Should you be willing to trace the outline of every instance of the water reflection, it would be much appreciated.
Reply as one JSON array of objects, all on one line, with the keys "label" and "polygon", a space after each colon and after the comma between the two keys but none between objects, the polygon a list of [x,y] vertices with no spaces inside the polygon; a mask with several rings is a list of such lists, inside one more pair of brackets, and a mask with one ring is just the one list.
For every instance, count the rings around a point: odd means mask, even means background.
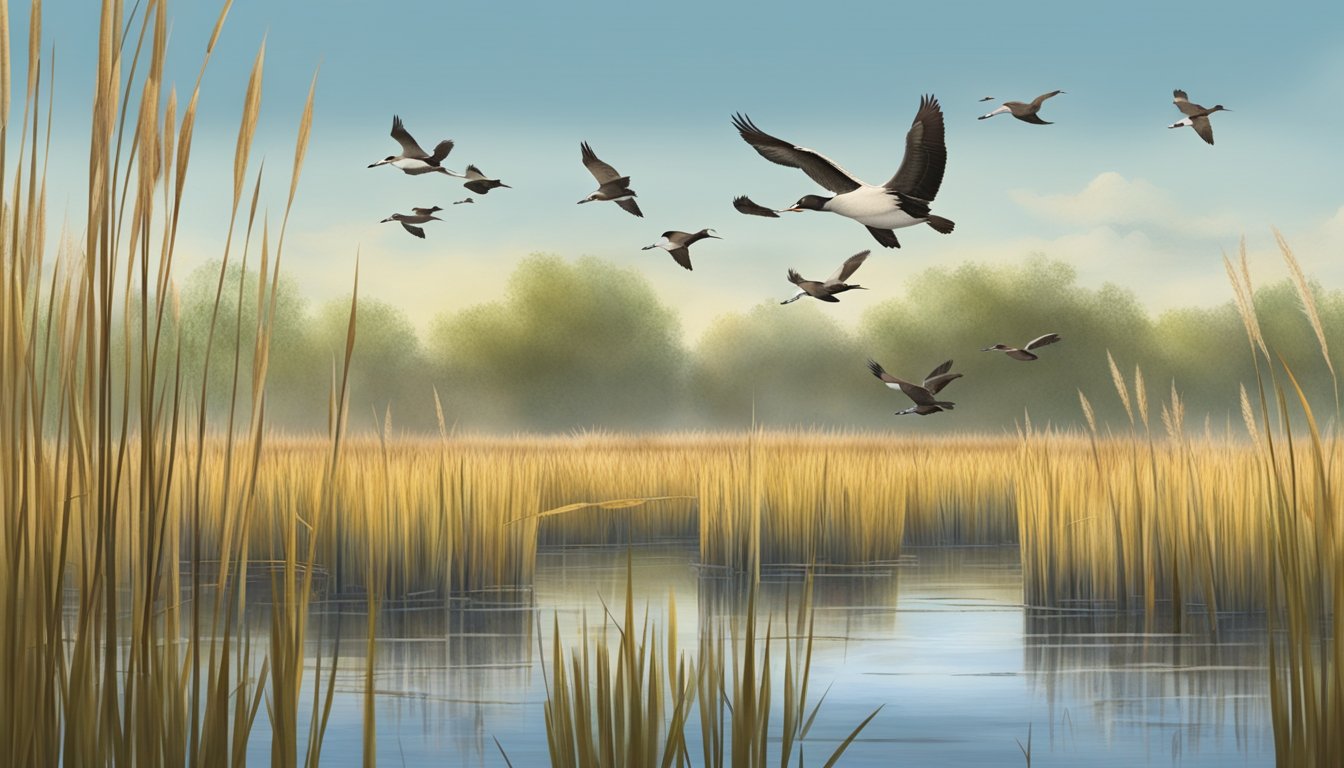
[{"label": "water reflection", "polygon": [[[841,765],[1023,765],[1016,743],[1033,728],[1033,766],[1114,765],[1272,765],[1273,753],[1268,717],[1263,629],[1248,619],[1224,619],[1216,641],[1205,632],[1180,634],[1137,624],[1131,616],[1030,613],[1020,606],[1020,570],[1012,548],[913,549],[903,561],[878,568],[820,573],[814,578],[815,636],[812,698],[832,686],[805,748],[810,762],[819,763],[876,706],[885,708],[848,752]],[[597,628],[608,609],[620,617],[625,597],[627,557],[624,549],[596,547],[541,551],[532,593],[492,593],[442,606],[410,606],[380,614],[376,674],[379,759],[394,765],[505,765],[493,741],[497,737],[516,767],[547,762],[542,704],[546,697],[539,648],[549,657],[555,627],[570,648],[584,624]],[[669,598],[676,603],[678,647],[694,651],[701,626],[742,616],[745,605],[743,582],[695,565],[695,547],[691,544],[638,547],[631,558],[637,619],[665,625]],[[325,654],[341,636],[336,704],[323,764],[352,765],[359,761],[365,616],[344,609],[315,615],[312,633]],[[769,615],[774,638],[794,628],[785,618],[798,607],[804,579],[798,570],[764,572],[758,599],[763,636]],[[262,721],[250,753],[262,763],[267,753]]]},{"label": "water reflection", "polygon": [[[1147,626],[1142,616],[1130,614],[1056,614],[1032,611],[1024,617],[1023,655],[1029,683],[1050,705],[1052,725],[1088,716],[1108,743],[1138,740],[1168,745],[1174,758],[1231,742],[1238,752],[1264,752],[1273,748],[1265,727],[1270,717],[1266,687],[1268,656],[1263,618],[1231,615],[1220,619],[1217,636],[1201,629],[1194,633],[1178,633],[1170,622]],[[1067,739],[1068,733],[1051,728],[1050,739]],[[1072,705],[1068,720],[1063,712]]]}]

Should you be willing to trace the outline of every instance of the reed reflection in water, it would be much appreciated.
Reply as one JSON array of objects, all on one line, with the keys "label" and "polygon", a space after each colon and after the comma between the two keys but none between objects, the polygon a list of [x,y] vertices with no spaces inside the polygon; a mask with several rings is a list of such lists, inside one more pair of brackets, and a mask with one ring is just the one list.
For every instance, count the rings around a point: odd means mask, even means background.
[{"label": "reed reflection in water", "polygon": [[[1141,617],[1032,612],[1021,607],[1021,575],[1015,548],[911,548],[901,561],[869,569],[825,571],[814,576],[815,636],[811,701],[832,686],[805,747],[808,755],[824,755],[879,703],[887,706],[846,753],[840,765],[1023,765],[1016,743],[1033,728],[1033,766],[1272,765],[1263,629],[1247,618],[1224,618],[1216,641],[1202,626],[1190,634],[1144,628]],[[608,606],[618,615],[626,590],[626,549],[619,547],[566,548],[539,551],[533,592],[489,592],[444,604],[410,604],[382,611],[377,661],[379,759],[390,765],[504,766],[496,737],[516,767],[547,764],[542,708],[546,694],[539,649],[551,647],[553,621],[558,620],[563,644],[573,648],[584,621],[596,637]],[[745,603],[743,582],[697,565],[694,544],[637,546],[632,557],[637,620],[665,626],[669,595],[677,608],[677,646],[693,654],[702,625],[740,620]],[[325,657],[341,636],[336,704],[323,764],[350,765],[359,763],[364,619],[357,602],[325,602],[312,627]],[[801,569],[766,570],[758,597],[761,634],[770,620],[776,639],[794,625],[783,618],[801,600]],[[258,761],[267,755],[263,732],[251,746]]]}]

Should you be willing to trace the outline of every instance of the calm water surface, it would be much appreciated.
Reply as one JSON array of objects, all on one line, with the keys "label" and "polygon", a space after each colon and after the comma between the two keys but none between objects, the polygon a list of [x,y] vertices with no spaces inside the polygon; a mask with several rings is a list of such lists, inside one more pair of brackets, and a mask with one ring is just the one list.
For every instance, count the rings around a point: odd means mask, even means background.
[{"label": "calm water surface", "polygon": [[[1202,627],[1182,634],[1147,627],[1131,617],[1045,614],[1022,608],[1017,551],[1009,548],[913,549],[901,565],[858,575],[818,576],[814,591],[816,618],[811,700],[833,686],[805,745],[808,763],[820,765],[838,742],[880,704],[884,708],[847,752],[841,766],[1023,766],[1025,762],[1015,739],[1025,744],[1031,728],[1032,766],[1272,766],[1264,629],[1250,619],[1224,618],[1217,640]],[[533,593],[480,595],[468,604],[384,612],[376,674],[379,763],[390,765],[504,766],[493,739],[500,741],[515,767],[547,765],[539,645],[549,650],[557,618],[563,642],[574,647],[582,623],[601,625],[605,603],[620,616],[627,586],[624,549],[585,548],[539,552]],[[664,627],[669,596],[676,601],[679,648],[694,651],[699,625],[734,612],[737,583],[699,572],[694,546],[635,547],[633,560],[636,613]],[[364,615],[329,611],[315,618],[312,630],[328,652],[337,633],[343,637],[336,699],[324,748],[324,766],[361,763]],[[795,576],[775,573],[762,588],[761,611],[782,619],[786,604],[797,605],[801,581]],[[270,759],[264,714],[252,739],[250,758],[261,765]],[[688,740],[698,758],[698,731]]]}]

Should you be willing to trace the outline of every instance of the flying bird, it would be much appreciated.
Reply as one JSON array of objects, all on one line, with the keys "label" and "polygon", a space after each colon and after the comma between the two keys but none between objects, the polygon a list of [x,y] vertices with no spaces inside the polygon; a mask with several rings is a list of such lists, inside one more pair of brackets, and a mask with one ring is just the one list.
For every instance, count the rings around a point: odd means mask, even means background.
[{"label": "flying bird", "polygon": [[950,233],[955,226],[951,220],[930,214],[930,206],[940,187],[946,164],[943,115],[936,97],[927,95],[922,98],[917,113],[907,134],[903,161],[894,176],[881,186],[871,185],[859,179],[819,152],[792,144],[763,132],[745,115],[734,115],[733,124],[744,140],[766,159],[778,164],[803,170],[812,180],[834,193],[833,198],[807,194],[786,211],[797,212],[809,210],[836,213],[862,223],[883,247],[900,248],[894,229],[926,223],[942,234]]},{"label": "flying bird", "polygon": [[913,414],[922,416],[953,409],[954,403],[939,400],[934,396],[949,383],[963,375],[959,373],[949,373],[953,362],[949,359],[936,368],[926,377],[921,385],[908,382],[890,375],[876,361],[868,359],[868,369],[888,387],[902,392],[916,404],[899,412],[894,415],[904,415]]},{"label": "flying bird", "polygon": [[987,96],[979,99],[978,101],[981,102],[991,101],[995,98],[991,96]]},{"label": "flying bird", "polygon": [[823,281],[804,280],[794,269],[789,269],[787,273],[789,281],[795,284],[799,290],[790,298],[780,303],[787,304],[796,301],[804,296],[810,296],[823,301],[834,303],[840,302],[834,295],[853,289],[864,289],[864,287],[856,284],[851,285],[844,282],[859,268],[871,252],[866,250],[848,258],[830,277]]},{"label": "flying bird", "polygon": [[467,165],[463,178],[467,180],[462,186],[477,194],[485,195],[492,189],[501,187],[506,188],[512,188],[497,179],[487,178],[475,165]]},{"label": "flying bird", "polygon": [[432,214],[441,210],[437,205],[429,208],[412,208],[413,214],[395,213],[384,219],[380,223],[395,221],[400,222],[407,232],[421,239],[425,238],[424,230],[420,227],[414,225],[427,223],[432,220],[443,221]]},{"label": "flying bird", "polygon": [[1173,92],[1173,103],[1187,117],[1167,127],[1174,128],[1189,126],[1209,145],[1215,144],[1209,115],[1219,111],[1231,111],[1219,104],[1207,109],[1200,105],[1190,102],[1185,91],[1176,88]]},{"label": "flying bird", "polygon": [[1037,115],[1043,103],[1048,99],[1065,92],[1061,90],[1056,90],[1037,97],[1029,103],[1014,101],[1006,101],[999,107],[987,114],[983,115],[977,118],[983,120],[1007,112],[1017,119],[1030,123],[1040,125],[1053,124],[1043,120]]},{"label": "flying bird", "polygon": [[419,175],[429,173],[443,173],[450,176],[461,178],[463,176],[441,166],[441,163],[453,149],[455,143],[446,139],[439,142],[436,146],[433,155],[424,151],[406,130],[399,116],[394,115],[391,135],[401,146],[401,155],[391,155],[367,166],[371,168],[386,164],[392,165],[409,175]]},{"label": "flying bird", "polygon": [[779,218],[777,211],[757,204],[745,196],[739,196],[734,198],[733,205],[738,212],[748,215],[752,215],[766,217]]},{"label": "flying bird", "polygon": [[474,204],[474,199],[470,197],[460,200],[452,202],[453,205],[466,204]]},{"label": "flying bird", "polygon": [[1057,333],[1049,333],[1031,340],[1023,348],[1015,348],[1002,344],[997,344],[980,351],[999,351],[1016,360],[1023,361],[1034,361],[1038,359],[1038,355],[1033,353],[1032,350],[1061,341],[1061,336]]},{"label": "flying bird", "polygon": [[662,241],[643,247],[642,250],[661,248],[670,253],[676,262],[687,270],[692,270],[692,265],[690,259],[689,246],[698,241],[706,238],[723,239],[714,234],[712,229],[703,229],[694,233],[690,233],[679,231],[667,231],[662,234]]},{"label": "flying bird", "polygon": [[599,188],[583,200],[577,202],[581,204],[593,201],[613,201],[624,210],[638,217],[644,217],[635,199],[636,195],[635,191],[629,188],[630,178],[619,174],[612,166],[600,160],[586,142],[582,142],[581,147],[583,163],[599,184]]}]

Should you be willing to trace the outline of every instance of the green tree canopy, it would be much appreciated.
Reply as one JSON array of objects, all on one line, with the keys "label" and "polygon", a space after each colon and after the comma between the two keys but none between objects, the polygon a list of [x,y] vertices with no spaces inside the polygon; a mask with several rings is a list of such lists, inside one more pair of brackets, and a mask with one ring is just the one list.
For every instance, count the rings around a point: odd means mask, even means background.
[{"label": "green tree canopy", "polygon": [[571,263],[555,256],[534,255],[522,262],[509,279],[506,299],[440,316],[434,323],[429,344],[449,418],[467,426],[489,426],[518,429],[655,428],[679,423],[684,413],[684,380],[688,361],[675,311],[663,305],[640,273],[589,257]]},{"label": "green tree canopy", "polygon": [[[350,395],[349,414],[350,423],[356,426],[376,424],[391,407],[393,427],[430,428],[434,423],[432,383],[415,329],[404,312],[390,303],[373,298],[360,297],[357,304],[356,337],[348,383]],[[344,357],[352,298],[348,296],[323,303],[312,324],[312,335],[315,351],[326,364],[323,372],[330,372],[334,363],[338,371]],[[322,404],[328,402],[324,396],[330,389],[329,385],[315,394]],[[329,373],[323,381],[331,381]]]}]

